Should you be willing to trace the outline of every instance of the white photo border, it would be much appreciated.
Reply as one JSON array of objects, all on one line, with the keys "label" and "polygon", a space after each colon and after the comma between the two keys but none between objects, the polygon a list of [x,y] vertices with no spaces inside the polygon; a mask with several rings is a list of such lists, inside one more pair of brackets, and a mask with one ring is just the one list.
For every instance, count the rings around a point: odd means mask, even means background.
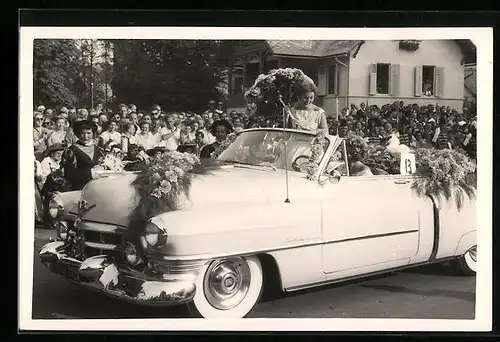
[{"label": "white photo border", "polygon": [[[19,170],[19,298],[19,330],[82,331],[86,330],[107,331],[184,331],[188,330],[207,331],[429,331],[490,331],[492,327],[492,152],[493,102],[493,28],[487,28],[323,28],[196,27],[21,27],[20,31],[19,146],[20,159]],[[34,190],[30,179],[34,179],[33,168],[32,125],[33,101],[33,39],[76,39],[89,38],[112,39],[225,39],[241,40],[270,39],[311,39],[328,40],[332,37],[347,39],[372,40],[388,40],[417,39],[421,40],[470,39],[477,47],[477,73],[478,151],[478,175],[477,217],[478,256],[478,268],[476,280],[475,320],[432,319],[395,319],[329,318],[299,319],[291,318],[275,319],[251,318],[234,320],[220,319],[215,320],[203,319],[36,319],[32,320],[34,217]]]}]

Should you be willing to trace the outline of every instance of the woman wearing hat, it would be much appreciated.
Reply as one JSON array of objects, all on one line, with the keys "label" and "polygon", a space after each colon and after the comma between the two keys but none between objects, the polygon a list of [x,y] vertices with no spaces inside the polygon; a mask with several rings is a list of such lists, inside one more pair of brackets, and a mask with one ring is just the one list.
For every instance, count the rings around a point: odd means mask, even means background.
[{"label": "woman wearing hat", "polygon": [[162,157],[163,153],[167,152],[168,150],[166,147],[158,146],[155,147],[147,150],[146,153],[148,156],[154,159],[158,159]]},{"label": "woman wearing hat", "polygon": [[224,120],[218,120],[213,123],[210,129],[210,133],[217,138],[215,142],[211,144],[203,146],[200,152],[200,158],[207,159],[211,158],[212,153],[216,150],[219,145],[224,141],[229,133],[233,132],[233,127],[228,121]]},{"label": "woman wearing hat", "polygon": [[98,164],[99,160],[104,157],[104,151],[94,143],[93,137],[97,129],[96,125],[89,121],[80,121],[75,123],[74,132],[79,139],[65,150],[62,156],[61,164],[60,164],[66,179],[70,184],[70,190],[79,190],[83,188],[88,181],[92,178],[91,169]]}]

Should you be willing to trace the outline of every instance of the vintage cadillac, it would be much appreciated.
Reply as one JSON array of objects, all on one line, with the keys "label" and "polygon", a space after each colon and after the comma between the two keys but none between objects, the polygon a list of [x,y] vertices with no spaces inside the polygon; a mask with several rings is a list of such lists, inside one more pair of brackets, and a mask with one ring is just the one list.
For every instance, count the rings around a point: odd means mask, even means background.
[{"label": "vintage cadillac", "polygon": [[[138,176],[132,172],[113,174],[93,180],[80,192],[61,193],[50,204],[50,214],[58,219],[58,240],[46,244],[39,253],[41,260],[48,268],[73,282],[123,300],[146,305],[170,305],[185,304],[193,316],[208,318],[241,318],[249,314],[259,301],[265,286],[277,286],[285,292],[294,291],[373,275],[431,263],[451,261],[460,275],[474,275],[476,270],[476,201],[468,198],[459,211],[453,200],[417,195],[410,187],[414,174],[400,175],[350,176],[347,168],[337,168],[340,164],[348,165],[345,141],[337,136],[326,136],[327,145],[312,179],[301,165],[309,159],[314,134],[305,131],[257,128],[243,131],[217,159],[221,166],[208,175],[193,175],[189,199],[185,197],[181,209],[162,214],[150,219],[139,242],[127,241],[130,211],[137,205],[135,188],[130,183]],[[277,149],[279,155],[270,161],[256,146],[271,145],[277,140],[287,141],[285,148]],[[331,166],[332,154],[341,152],[341,162]],[[241,158],[241,151],[245,151],[251,158]]]}]

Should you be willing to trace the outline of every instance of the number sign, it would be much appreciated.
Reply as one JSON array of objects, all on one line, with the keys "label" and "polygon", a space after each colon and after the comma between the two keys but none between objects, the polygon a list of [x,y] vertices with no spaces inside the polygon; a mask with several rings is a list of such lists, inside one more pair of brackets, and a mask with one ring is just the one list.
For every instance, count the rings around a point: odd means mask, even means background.
[{"label": "number sign", "polygon": [[401,154],[400,173],[402,175],[407,175],[415,173],[416,169],[415,156],[413,153],[403,153]]}]

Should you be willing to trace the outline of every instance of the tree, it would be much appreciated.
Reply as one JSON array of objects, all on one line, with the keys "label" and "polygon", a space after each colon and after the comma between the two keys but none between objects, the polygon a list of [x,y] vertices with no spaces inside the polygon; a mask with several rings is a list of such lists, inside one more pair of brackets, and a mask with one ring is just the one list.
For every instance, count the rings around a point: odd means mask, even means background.
[{"label": "tree", "polygon": [[74,85],[78,78],[77,70],[78,62],[78,50],[75,44],[74,40],[62,39],[35,39],[34,44],[33,77],[34,85],[34,100],[35,104],[41,103],[47,106],[51,106],[74,105],[78,100],[78,94],[74,92]]},{"label": "tree", "polygon": [[118,102],[134,103],[145,109],[156,102],[168,110],[201,110],[205,109],[207,102],[220,96],[217,87],[222,78],[222,74],[217,60],[219,45],[216,41],[202,40],[113,40],[114,52],[113,66],[114,74],[112,82],[112,88]]}]

